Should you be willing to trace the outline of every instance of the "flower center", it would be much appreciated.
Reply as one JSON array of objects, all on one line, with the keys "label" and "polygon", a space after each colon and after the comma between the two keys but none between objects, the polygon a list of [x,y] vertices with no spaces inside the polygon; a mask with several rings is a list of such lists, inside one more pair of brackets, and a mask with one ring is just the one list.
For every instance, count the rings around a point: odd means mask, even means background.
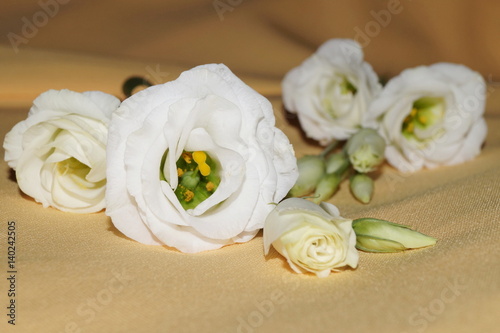
[{"label": "flower center", "polygon": [[357,88],[345,77],[343,77],[343,79],[340,85],[342,94],[350,94],[355,95],[357,92]]},{"label": "flower center", "polygon": [[435,97],[423,97],[413,102],[411,113],[404,119],[402,126],[402,134],[408,139],[413,139],[419,141],[426,141],[437,135],[436,131],[430,131],[444,118],[445,108],[445,103],[443,98]]},{"label": "flower center", "polygon": [[[176,163],[178,179],[178,185],[174,192],[184,209],[193,209],[213,194],[217,188],[220,182],[220,178],[217,173],[217,165],[213,160],[206,152],[200,151],[190,152],[184,151]],[[160,171],[160,178],[164,180],[163,173]],[[163,170],[164,164],[162,160],[161,170]]]},{"label": "flower center", "polygon": [[354,97],[357,92],[357,88],[343,75],[335,75],[326,85],[322,95],[322,101],[323,107],[330,116],[334,119],[338,118],[349,112],[353,97]]},{"label": "flower center", "polygon": [[87,180],[86,178],[89,173],[91,169],[86,165],[72,157],[65,160],[56,163],[58,173],[62,176],[68,177],[72,182],[78,186],[83,189],[95,188],[101,186],[102,186],[102,182],[95,183]]}]

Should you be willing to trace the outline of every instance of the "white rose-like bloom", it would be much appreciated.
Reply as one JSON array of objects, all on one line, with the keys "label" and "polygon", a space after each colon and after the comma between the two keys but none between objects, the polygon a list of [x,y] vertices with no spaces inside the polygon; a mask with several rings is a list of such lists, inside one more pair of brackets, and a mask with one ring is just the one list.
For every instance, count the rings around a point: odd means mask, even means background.
[{"label": "white rose-like bloom", "polygon": [[453,165],[470,160],[478,155],[487,133],[487,127],[484,118],[486,85],[481,75],[462,65],[446,63],[439,63],[427,67],[423,66],[405,70],[398,76],[390,80],[379,97],[372,103],[367,121],[366,126],[378,129],[387,142],[385,154],[389,163],[403,172],[414,172],[424,167],[431,168],[441,165]]},{"label": "white rose-like bloom", "polygon": [[20,122],[13,127],[4,139],[5,159],[9,166],[15,170],[19,188],[45,207],[51,206],[63,211],[77,213],[90,213],[99,211],[105,208],[106,158],[107,126],[111,117],[111,113],[116,110],[120,103],[116,97],[97,91],[80,93],[67,90],[49,90],[36,98],[26,120]]},{"label": "white rose-like bloom", "polygon": [[224,245],[251,240],[263,226],[266,216],[274,208],[270,203],[279,201],[286,195],[298,177],[296,161],[292,147],[284,133],[275,127],[275,120],[272,107],[269,101],[242,82],[224,65],[211,64],[197,67],[183,73],[177,80],[145,89],[124,101],[112,118],[109,130],[108,151],[107,213],[116,227],[128,237],[145,244],[167,245],[188,253],[217,249]]},{"label": "white rose-like bloom", "polygon": [[327,277],[332,270],[347,266],[356,268],[359,260],[359,254],[355,247],[356,243],[356,236],[352,226],[352,221],[341,217],[339,211],[334,205],[324,202],[318,205],[304,199],[296,198],[290,198],[279,203],[266,219],[264,230],[264,245],[265,255],[269,252],[271,244],[279,253],[285,257],[293,270],[298,273],[310,272],[314,273],[319,277]]},{"label": "white rose-like bloom", "polygon": [[282,83],[283,100],[286,109],[293,113],[297,113],[300,123],[307,136],[316,140],[325,145],[334,139],[341,140],[347,139],[359,129],[371,101],[380,93],[381,89],[377,76],[370,65],[363,60],[363,53],[359,44],[353,40],[345,39],[332,39],[320,46],[316,53],[307,59],[303,63],[286,74]]}]

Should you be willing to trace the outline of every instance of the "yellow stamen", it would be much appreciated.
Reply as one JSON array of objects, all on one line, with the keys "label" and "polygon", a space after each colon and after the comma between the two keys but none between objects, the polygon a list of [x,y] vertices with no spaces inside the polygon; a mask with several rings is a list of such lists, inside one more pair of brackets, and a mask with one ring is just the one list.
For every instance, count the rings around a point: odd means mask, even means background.
[{"label": "yellow stamen", "polygon": [[412,110],[410,114],[411,117],[415,117],[417,113],[418,112],[416,108],[412,108]]},{"label": "yellow stamen", "polygon": [[206,185],[206,190],[210,192],[214,190],[215,186],[215,184],[213,182],[209,181]]},{"label": "yellow stamen", "polygon": [[184,174],[184,170],[180,169],[182,168],[177,168],[177,173],[179,178],[180,177]]}]

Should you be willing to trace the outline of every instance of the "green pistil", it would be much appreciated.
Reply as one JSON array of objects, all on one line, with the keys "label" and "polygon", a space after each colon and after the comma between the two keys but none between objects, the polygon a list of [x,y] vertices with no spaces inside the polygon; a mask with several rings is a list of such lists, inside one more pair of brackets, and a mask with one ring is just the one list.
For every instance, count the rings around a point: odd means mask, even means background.
[{"label": "green pistil", "polygon": [[334,119],[340,116],[338,113],[338,106],[336,101],[343,98],[338,95],[337,89],[340,88],[341,95],[349,95],[354,96],[357,92],[357,88],[344,76],[337,76],[331,80],[326,88],[322,100],[322,104],[324,109]]},{"label": "green pistil", "polygon": [[430,97],[424,97],[417,100],[413,103],[411,113],[404,119],[402,126],[402,134],[408,139],[414,139],[419,140],[418,136],[415,133],[415,129],[426,129],[442,119],[444,115],[444,101],[442,98]]},{"label": "green pistil", "polygon": [[[200,151],[192,152],[183,151],[181,156],[176,163],[178,179],[178,185],[174,193],[185,210],[192,209],[212,195],[216,190],[220,182],[220,178],[217,174],[217,166],[210,156],[204,152]],[[160,180],[166,180],[163,173],[167,152],[163,156],[160,168]]]},{"label": "green pistil", "polygon": [[346,94],[350,93],[353,95],[355,95],[357,93],[357,89],[348,79],[344,77],[342,82],[340,86],[341,86],[341,90],[342,94]]}]

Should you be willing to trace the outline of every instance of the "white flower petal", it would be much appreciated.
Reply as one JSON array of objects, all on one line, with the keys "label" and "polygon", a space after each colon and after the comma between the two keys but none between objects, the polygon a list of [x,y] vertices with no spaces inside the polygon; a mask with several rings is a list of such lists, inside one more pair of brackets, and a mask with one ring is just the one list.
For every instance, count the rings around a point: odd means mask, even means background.
[{"label": "white flower petal", "polygon": [[322,277],[328,276],[327,272],[346,266],[356,267],[359,256],[355,247],[356,237],[352,227],[352,221],[340,217],[337,207],[327,203],[323,203],[319,206],[307,200],[295,198],[291,198],[283,201],[271,212],[266,220],[264,230],[264,250],[266,255],[271,245],[286,258],[293,270],[299,273],[306,271],[314,273]]},{"label": "white flower petal", "polygon": [[[431,168],[441,165],[449,165],[463,162],[471,159],[479,153],[480,147],[486,135],[486,127],[482,125],[485,102],[485,83],[479,74],[462,65],[439,63],[428,67],[422,66],[405,70],[398,76],[389,81],[379,97],[372,104],[368,113],[369,117],[364,122],[365,126],[376,128],[387,141],[386,157],[390,164],[404,172],[413,172],[425,167]],[[412,110],[414,102],[420,99],[429,97],[442,99],[444,108],[444,115],[425,127],[412,129],[414,137],[403,135],[403,125]],[[477,130],[472,129],[477,126]]]},{"label": "white flower petal", "polygon": [[[157,241],[185,252],[197,252],[214,249],[235,242],[242,242],[251,239],[263,224],[263,218],[273,208],[268,206],[268,200],[282,200],[297,178],[296,165],[281,163],[285,160],[294,162],[293,150],[280,131],[274,128],[274,118],[271,104],[265,99],[238,79],[223,65],[206,65],[184,72],[177,80],[143,90],[125,101],[112,117],[108,140],[107,199],[108,203],[107,212],[116,227],[130,237],[142,242],[150,244]],[[216,163],[221,183],[212,195],[192,209],[185,211],[174,192],[178,185],[177,161],[184,151],[204,151]],[[160,168],[162,157],[167,154],[162,172],[166,181],[160,179]],[[126,208],[129,216],[119,213]]]},{"label": "white flower petal", "polygon": [[382,91],[377,76],[370,65],[363,61],[363,53],[359,44],[352,40],[344,39],[332,39],[320,46],[317,52],[303,62],[300,66],[293,69],[285,75],[282,84],[284,106],[289,112],[297,113],[301,125],[307,136],[316,140],[325,145],[334,139],[341,140],[347,139],[357,131],[363,122],[370,102]]},{"label": "white flower petal", "polygon": [[[45,206],[51,206],[69,212],[86,213],[100,211],[104,206],[105,164],[105,143],[107,139],[107,125],[111,114],[120,103],[118,99],[110,95],[100,92],[79,93],[67,90],[49,90],[35,99],[27,119],[17,124],[7,135],[4,142],[5,158],[9,165],[16,170],[16,175],[20,189]],[[82,179],[81,171],[69,167],[64,175],[59,174],[58,163],[74,158],[85,165],[85,175]]]}]

